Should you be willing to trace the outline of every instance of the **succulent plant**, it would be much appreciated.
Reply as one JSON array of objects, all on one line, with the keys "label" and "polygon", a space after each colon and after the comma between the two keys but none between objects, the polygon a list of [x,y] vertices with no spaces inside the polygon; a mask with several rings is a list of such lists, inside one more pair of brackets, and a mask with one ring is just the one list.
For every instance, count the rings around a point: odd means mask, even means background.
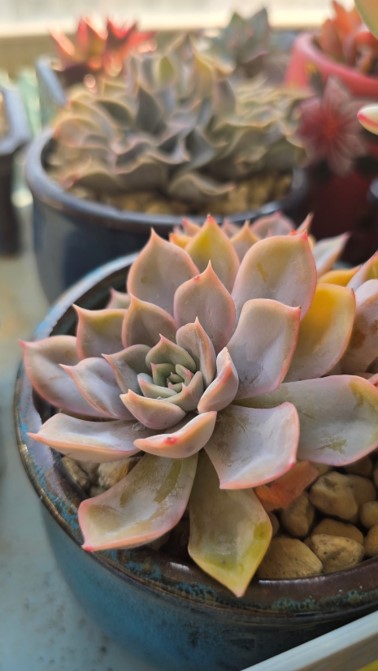
[{"label": "succulent plant", "polygon": [[310,97],[301,104],[299,114],[298,134],[306,146],[309,163],[325,162],[333,173],[337,175],[347,174],[351,169],[356,159],[368,153],[367,142],[363,136],[357,117],[360,104],[336,78],[330,77],[326,83],[321,94]]},{"label": "succulent plant", "polygon": [[290,173],[304,154],[300,141],[296,137],[296,104],[305,94],[291,88],[269,86],[263,79],[241,80],[231,77],[229,67],[202,52],[190,39],[179,37],[163,54],[157,52],[132,56],[124,78],[100,81],[95,92],[79,87],[70,97],[68,106],[57,117],[54,125],[55,149],[50,158],[51,175],[62,185],[92,199],[122,203],[127,194],[134,198],[136,193],[152,192],[166,203],[173,199],[185,204],[184,212],[201,210],[215,201],[219,207],[221,197],[230,198],[238,187],[260,172]]},{"label": "succulent plant", "polygon": [[[376,386],[378,281],[376,255],[359,269],[330,271],[347,237],[314,243],[308,236],[309,220],[294,232],[280,216],[234,231],[227,226],[225,231],[209,216],[201,228],[186,219],[181,237],[166,242],[155,233],[129,269],[126,294],[114,292],[107,308],[96,310],[77,309],[77,335],[62,335],[24,344],[24,367],[37,393],[61,411],[51,416],[31,437],[79,461],[102,462],[124,459],[131,470],[108,490],[79,504],[78,515],[86,551],[137,547],[165,536],[188,511],[190,526],[188,552],[200,568],[241,597],[269,547],[272,529],[266,503],[280,505],[280,489],[297,497],[313,476],[314,464],[345,466],[378,447],[378,390]],[[282,476],[292,481],[280,488]]]},{"label": "succulent plant", "polygon": [[376,4],[374,0],[355,0],[355,6],[360,15],[365,23],[368,27],[371,32],[378,38],[378,16]]},{"label": "succulent plant", "polygon": [[262,63],[269,51],[271,33],[267,9],[263,8],[250,16],[245,17],[235,11],[231,16],[227,24],[216,31],[211,32],[206,42],[206,52],[213,55],[218,59],[227,61],[233,69],[240,70],[244,76],[253,76],[261,71]]},{"label": "succulent plant", "polygon": [[85,75],[91,74],[96,76],[100,73],[115,76],[121,73],[124,68],[124,62],[130,53],[151,47],[151,41],[154,33],[140,31],[136,22],[118,25],[111,19],[107,17],[105,25],[99,27],[91,20],[85,17],[81,17],[78,22],[75,34],[72,40],[59,30],[51,30],[50,34],[54,44],[58,58],[57,68],[67,84],[71,84],[82,80]]},{"label": "succulent plant", "polygon": [[[335,16],[326,19],[320,28],[316,37],[316,41],[323,52],[334,59],[368,75],[376,75],[378,63],[378,39],[362,21],[359,13],[355,6],[347,10],[338,0],[333,0],[332,4]],[[361,10],[363,16],[369,16],[365,13],[371,8],[365,8],[366,2],[356,3],[357,8]]]}]

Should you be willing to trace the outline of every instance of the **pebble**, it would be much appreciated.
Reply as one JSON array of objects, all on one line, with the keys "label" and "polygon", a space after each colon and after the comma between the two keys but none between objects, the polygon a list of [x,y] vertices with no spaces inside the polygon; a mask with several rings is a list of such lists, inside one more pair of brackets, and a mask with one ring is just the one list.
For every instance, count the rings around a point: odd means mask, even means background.
[{"label": "pebble", "polygon": [[314,521],[315,515],[315,509],[309,498],[307,492],[305,492],[300,496],[287,508],[281,511],[280,520],[284,528],[293,536],[297,538],[305,538],[308,534],[311,527]]},{"label": "pebble", "polygon": [[319,477],[317,481],[311,486],[309,494],[310,500],[317,509],[328,516],[333,516],[348,521],[355,521],[358,513],[358,505],[355,496],[353,487],[347,475],[334,471],[331,471]]},{"label": "pebble", "polygon": [[337,520],[330,518],[324,518],[312,529],[312,535],[319,534],[325,534],[350,538],[363,545],[364,541],[363,533],[359,530],[357,526]]},{"label": "pebble", "polygon": [[363,504],[360,508],[359,514],[360,516],[360,520],[364,527],[368,528],[368,529],[378,523],[378,500],[374,501],[368,501]]},{"label": "pebble", "polygon": [[363,559],[364,553],[364,546],[360,543],[351,538],[343,536],[334,536],[327,534],[313,534],[310,539],[309,546],[322,563],[324,573],[329,573],[350,568],[356,565]]},{"label": "pebble", "polygon": [[359,506],[369,501],[374,501],[376,497],[376,490],[374,485],[371,479],[355,474],[348,474],[347,477],[351,484],[356,501]]},{"label": "pebble", "polygon": [[99,465],[98,470],[98,485],[104,489],[108,489],[124,477],[125,477],[135,463],[135,459],[131,457],[128,459],[124,459],[111,462],[106,462]]},{"label": "pebble", "polygon": [[365,541],[365,554],[369,557],[378,556],[378,523],[370,528],[366,536]]},{"label": "pebble", "polygon": [[297,539],[282,537],[277,537],[272,539],[268,550],[257,572],[258,577],[262,579],[289,579],[307,577],[321,573],[323,568],[322,563],[313,551],[304,543]]}]

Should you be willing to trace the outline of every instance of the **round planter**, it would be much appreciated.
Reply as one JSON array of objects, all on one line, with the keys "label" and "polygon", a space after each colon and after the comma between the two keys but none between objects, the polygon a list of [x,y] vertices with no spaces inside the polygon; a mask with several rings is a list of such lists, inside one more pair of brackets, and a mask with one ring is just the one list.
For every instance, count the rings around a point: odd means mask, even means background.
[{"label": "round planter", "polygon": [[363,98],[372,98],[376,99],[378,96],[378,78],[367,76],[346,65],[336,62],[323,53],[316,45],[314,39],[314,33],[305,32],[300,34],[294,42],[289,63],[286,74],[286,79],[287,83],[305,86],[309,84],[312,76],[318,72],[325,81],[331,75],[337,76],[348,88],[355,96]]},{"label": "round planter", "polygon": [[[33,197],[33,214],[34,246],[40,279],[48,300],[53,301],[67,288],[89,271],[110,260],[140,249],[147,240],[152,226],[161,236],[167,237],[174,227],[180,225],[182,217],[171,215],[153,215],[136,212],[119,210],[114,207],[78,198],[68,193],[49,177],[45,169],[45,159],[51,149],[53,142],[51,130],[46,130],[33,141],[27,153],[25,171],[27,182]],[[247,219],[254,219],[258,216],[271,213],[279,209],[299,223],[307,212],[303,206],[306,195],[306,186],[303,173],[299,171],[294,175],[292,190],[284,200],[266,204],[256,211],[240,212],[229,218],[235,222],[242,223]]]},{"label": "round planter", "polygon": [[[352,570],[306,579],[275,581],[253,580],[244,597],[239,599],[202,572],[193,564],[148,547],[127,551],[100,552],[94,555],[84,552],[80,547],[82,540],[76,514],[81,494],[63,475],[59,455],[48,447],[30,439],[27,432],[37,430],[42,418],[46,420],[52,409],[34,393],[21,366],[17,379],[15,395],[15,410],[18,444],[23,464],[41,502],[47,531],[58,562],[69,585],[89,614],[98,622],[105,632],[158,671],[199,671],[237,671],[293,647],[376,609],[378,602],[377,570],[378,559],[368,560]],[[125,275],[134,257],[130,256],[109,263],[84,278],[54,305],[34,334],[37,339],[53,334],[72,333],[76,319],[72,302],[87,308],[98,308],[104,305],[110,286],[124,289]]]}]

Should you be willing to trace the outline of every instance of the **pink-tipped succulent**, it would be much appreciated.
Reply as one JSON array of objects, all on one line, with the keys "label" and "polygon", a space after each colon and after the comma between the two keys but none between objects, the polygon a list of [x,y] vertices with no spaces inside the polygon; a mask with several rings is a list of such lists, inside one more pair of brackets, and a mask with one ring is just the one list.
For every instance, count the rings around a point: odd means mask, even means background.
[{"label": "pink-tipped succulent", "polygon": [[[272,529],[268,513],[281,491],[294,490],[297,496],[313,477],[313,464],[344,465],[363,457],[378,446],[378,391],[373,374],[378,353],[376,328],[378,307],[377,257],[373,258],[357,271],[329,270],[345,242],[345,236],[315,244],[308,235],[309,220],[296,232],[280,215],[235,231],[231,225],[222,230],[210,216],[202,227],[186,220],[181,238],[177,231],[169,242],[152,233],[149,241],[129,270],[126,294],[114,293],[107,309],[89,310],[78,308],[77,336],[62,335],[24,344],[24,366],[36,391],[59,410],[32,437],[64,454],[85,461],[131,460],[132,468],[120,481],[102,494],[81,502],[78,513],[86,550],[131,548],[152,542],[173,529],[188,510],[190,526],[188,549],[191,558],[207,573],[241,597],[270,545]],[[277,482],[281,485],[267,492],[265,485]]]},{"label": "pink-tipped succulent", "polygon": [[[356,7],[347,10],[338,0],[333,0],[332,4],[334,15],[326,20],[320,27],[316,39],[318,44],[322,51],[336,61],[343,63],[367,75],[377,75],[378,50],[378,39],[375,34],[377,30],[377,12],[371,0],[360,0],[355,3]],[[362,22],[361,17],[369,23],[369,27]]]},{"label": "pink-tipped succulent", "polygon": [[150,48],[152,44],[153,33],[140,31],[136,22],[117,25],[113,20],[107,18],[104,26],[99,27],[91,20],[85,17],[81,17],[78,22],[75,34],[72,40],[61,31],[55,29],[50,32],[59,60],[58,69],[69,84],[82,80],[85,75],[90,74],[96,75],[101,74],[111,76],[119,75],[124,70],[124,63],[129,54]]}]

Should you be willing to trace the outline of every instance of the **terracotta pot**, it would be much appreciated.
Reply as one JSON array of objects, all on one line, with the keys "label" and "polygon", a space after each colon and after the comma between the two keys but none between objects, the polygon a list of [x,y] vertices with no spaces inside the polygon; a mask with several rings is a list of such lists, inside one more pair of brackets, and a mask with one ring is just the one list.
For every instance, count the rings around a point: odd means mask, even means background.
[{"label": "terracotta pot", "polygon": [[[48,299],[52,301],[87,272],[107,261],[139,249],[146,243],[152,226],[162,237],[167,237],[174,227],[180,225],[182,217],[169,214],[165,215],[154,215],[130,211],[121,211],[114,207],[75,197],[67,192],[49,177],[45,169],[46,158],[53,144],[52,134],[51,130],[46,130],[33,141],[29,149],[26,160],[26,179],[34,200],[33,215],[34,245],[40,279]],[[247,219],[253,220],[258,216],[271,213],[279,209],[299,223],[307,213],[305,206],[307,188],[303,173],[299,171],[294,177],[292,191],[282,201],[269,203],[254,211],[240,212],[229,217],[233,222],[242,223]],[[192,217],[202,222],[207,213],[202,218]]]},{"label": "terracotta pot", "polygon": [[[82,539],[77,520],[77,508],[83,495],[64,476],[59,455],[48,447],[30,439],[28,432],[34,432],[51,413],[51,407],[34,394],[21,366],[18,376],[15,395],[15,411],[18,446],[26,472],[41,502],[47,531],[58,562],[70,586],[83,606],[105,631],[135,655],[159,671],[237,671],[304,642],[376,609],[378,605],[378,589],[377,582],[378,558],[368,560],[347,571],[304,579],[288,580],[253,580],[244,597],[238,599],[186,559],[147,547],[128,551],[113,551],[91,554],[81,550]],[[125,286],[125,275],[134,257],[128,257],[112,262],[93,272],[65,294],[53,307],[36,331],[35,337],[73,333],[76,317],[72,306],[74,302],[86,308],[98,308],[104,305],[110,286],[120,289]]]},{"label": "terracotta pot", "polygon": [[0,253],[11,254],[18,252],[20,247],[19,222],[11,198],[14,174],[14,160],[17,153],[30,139],[30,133],[27,118],[21,97],[16,88],[1,86],[0,93],[3,99],[7,128],[5,134],[0,137]]}]

